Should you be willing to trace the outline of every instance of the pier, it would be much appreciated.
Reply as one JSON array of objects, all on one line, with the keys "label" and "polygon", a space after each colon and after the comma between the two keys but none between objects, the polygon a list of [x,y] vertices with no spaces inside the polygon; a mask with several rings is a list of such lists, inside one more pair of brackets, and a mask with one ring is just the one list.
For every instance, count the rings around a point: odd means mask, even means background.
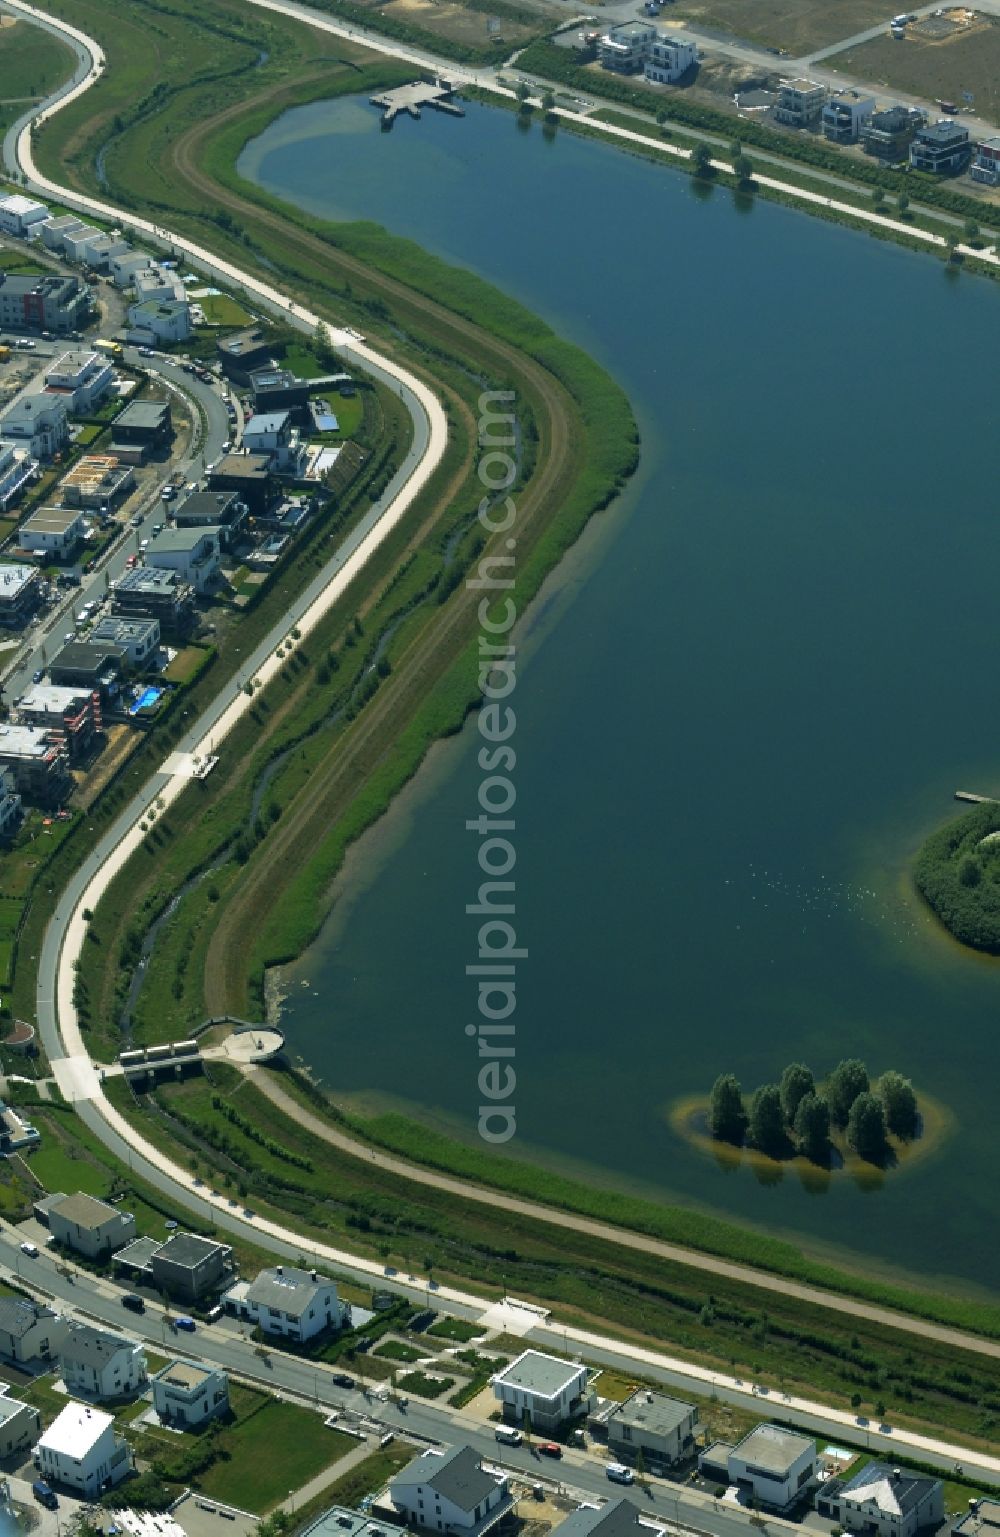
[{"label": "pier", "polygon": [[954,796],[955,800],[975,804],[996,804],[996,798],[963,790],[957,790]]},{"label": "pier", "polygon": [[454,87],[446,81],[437,78],[432,84],[421,81],[389,90],[370,98],[371,104],[383,110],[382,127],[390,127],[399,113],[407,112],[414,118],[419,120],[422,108],[429,107],[458,116],[464,116],[464,109],[452,100]]}]

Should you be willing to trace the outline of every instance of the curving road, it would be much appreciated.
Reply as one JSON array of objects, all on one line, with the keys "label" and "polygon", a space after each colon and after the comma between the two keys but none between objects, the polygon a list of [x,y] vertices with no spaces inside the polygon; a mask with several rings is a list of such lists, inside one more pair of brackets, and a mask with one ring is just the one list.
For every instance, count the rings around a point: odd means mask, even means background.
[{"label": "curving road", "polygon": [[[374,1262],[302,1237],[289,1227],[249,1214],[215,1192],[201,1189],[192,1175],[144,1138],[106,1099],[97,1067],[86,1050],[73,1004],[73,965],[86,938],[83,910],[94,907],[112,879],[143,840],[142,817],[169,807],[187,785],[193,759],[224,748],[226,736],[252,703],[242,686],[250,677],[265,685],[281,670],[276,648],[294,627],[308,635],[408,509],[440,460],[448,437],[444,412],[433,393],[406,370],[376,353],[353,333],[342,330],[331,333],[340,355],[398,389],[415,425],[410,453],[386,493],[247,662],[238,677],[226,686],[75,874],[46,930],[39,967],[37,1014],[40,1033],[61,1091],[104,1144],[137,1173],[187,1207],[203,1212],[215,1224],[276,1253],[313,1258],[370,1281],[385,1274]],[[545,1314],[412,1277],[396,1284],[411,1295],[433,1299],[461,1316],[485,1316],[536,1341],[584,1351],[588,1357],[691,1383],[760,1409],[758,1391],[735,1379],[636,1345],[584,1330],[549,1326]],[[31,152],[31,122],[21,121],[4,142],[5,158],[12,155],[29,189],[105,217],[180,252],[193,265],[247,291],[255,300],[311,333],[319,318],[256,278],[189,241],[104,203],[62,188],[39,174]],[[39,115],[43,119],[88,88],[104,66],[99,46],[76,29],[51,20],[20,0],[6,0],[12,9],[55,30],[78,51],[75,77]],[[1000,1482],[1000,1459],[907,1431],[894,1431],[890,1443],[946,1467],[959,1460],[992,1481]],[[780,1413],[841,1436],[855,1428],[852,1415],[806,1399],[782,1398]],[[936,1327],[892,1315],[891,1322],[919,1333],[937,1333]],[[950,1331],[968,1348],[993,1346]],[[813,1300],[830,1304],[830,1299],[818,1292]],[[852,1311],[871,1312],[859,1303]]]}]

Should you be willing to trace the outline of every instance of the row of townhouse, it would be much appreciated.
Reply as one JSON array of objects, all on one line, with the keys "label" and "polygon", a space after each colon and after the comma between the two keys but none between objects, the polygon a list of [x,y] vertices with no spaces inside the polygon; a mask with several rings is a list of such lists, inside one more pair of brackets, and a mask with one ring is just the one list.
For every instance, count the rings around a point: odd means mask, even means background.
[{"label": "row of townhouse", "polygon": [[650,81],[662,84],[673,84],[680,80],[697,62],[698,55],[696,43],[675,34],[663,32],[649,23],[635,22],[612,27],[600,37],[597,47],[599,61],[604,69],[626,75],[641,73]]}]

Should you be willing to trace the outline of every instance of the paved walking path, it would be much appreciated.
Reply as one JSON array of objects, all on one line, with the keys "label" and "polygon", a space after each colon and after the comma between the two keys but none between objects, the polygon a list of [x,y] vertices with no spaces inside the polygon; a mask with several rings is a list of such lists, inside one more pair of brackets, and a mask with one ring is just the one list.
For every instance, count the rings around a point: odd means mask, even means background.
[{"label": "paved walking path", "polygon": [[370,1456],[374,1448],[374,1440],[365,1439],[294,1492],[293,1496],[278,1501],[274,1508],[285,1508],[291,1513],[303,1506]]}]

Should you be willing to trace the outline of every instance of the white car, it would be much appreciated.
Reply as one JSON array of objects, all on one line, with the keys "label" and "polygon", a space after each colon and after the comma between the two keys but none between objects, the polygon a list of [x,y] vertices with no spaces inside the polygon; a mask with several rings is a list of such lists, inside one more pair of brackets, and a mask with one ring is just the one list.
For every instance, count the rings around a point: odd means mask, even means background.
[{"label": "white car", "polygon": [[21,1252],[30,1257],[35,1258],[39,1257],[39,1249],[35,1244],[25,1241],[20,1244],[20,1248]]}]

